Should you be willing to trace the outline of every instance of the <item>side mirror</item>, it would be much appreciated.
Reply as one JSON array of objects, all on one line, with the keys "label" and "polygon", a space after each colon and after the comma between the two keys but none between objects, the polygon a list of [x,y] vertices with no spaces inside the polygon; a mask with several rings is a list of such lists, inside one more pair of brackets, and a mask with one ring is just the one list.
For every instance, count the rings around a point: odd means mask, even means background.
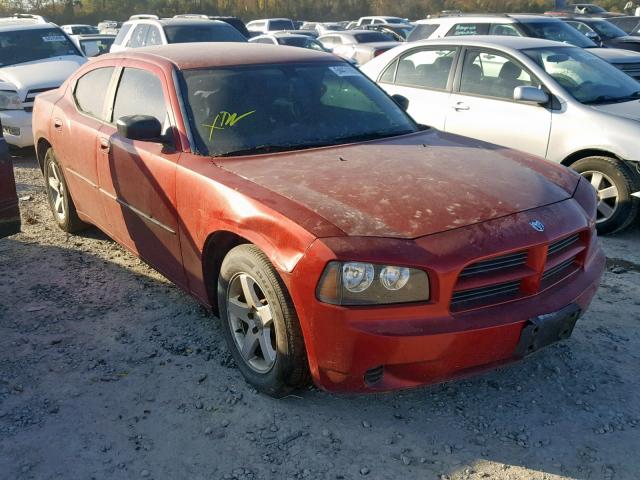
[{"label": "side mirror", "polygon": [[145,115],[133,115],[121,117],[117,122],[117,130],[120,135],[128,139],[162,143],[164,139],[162,137],[162,126],[157,118]]},{"label": "side mirror", "polygon": [[405,111],[407,111],[409,106],[409,99],[403,96],[398,94],[395,94],[390,97],[395,101],[395,103],[401,108]]},{"label": "side mirror", "polygon": [[517,101],[525,103],[538,104],[546,104],[549,100],[549,95],[542,90],[535,87],[529,86],[519,86],[514,89],[513,99]]}]

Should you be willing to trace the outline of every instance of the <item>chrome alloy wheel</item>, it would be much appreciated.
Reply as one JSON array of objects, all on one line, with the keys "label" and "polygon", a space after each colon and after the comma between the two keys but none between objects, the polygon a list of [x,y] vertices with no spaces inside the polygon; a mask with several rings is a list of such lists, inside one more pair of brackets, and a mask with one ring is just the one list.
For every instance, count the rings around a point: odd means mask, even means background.
[{"label": "chrome alloy wheel", "polygon": [[613,217],[619,206],[619,192],[612,179],[604,173],[597,171],[585,171],[581,173],[592,185],[596,191],[597,195],[597,216],[596,223],[601,223],[606,221]]},{"label": "chrome alloy wheel", "polygon": [[227,293],[227,315],[230,328],[237,348],[247,366],[258,373],[263,374],[269,372],[275,363],[277,355],[276,348],[276,333],[272,310],[262,290],[256,280],[246,273],[239,273],[230,281]]},{"label": "chrome alloy wheel", "polygon": [[47,183],[48,196],[54,212],[59,221],[64,221],[66,218],[66,213],[64,199],[65,191],[58,165],[53,162],[49,164]]}]

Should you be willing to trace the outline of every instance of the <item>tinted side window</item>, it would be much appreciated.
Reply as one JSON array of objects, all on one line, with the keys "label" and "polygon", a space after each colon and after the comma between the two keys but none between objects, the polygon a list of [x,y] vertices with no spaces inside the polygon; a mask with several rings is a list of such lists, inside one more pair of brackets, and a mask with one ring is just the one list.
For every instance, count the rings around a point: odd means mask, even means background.
[{"label": "tinted side window", "polygon": [[440,24],[418,24],[409,34],[406,41],[414,41],[426,39],[430,38],[433,33],[439,28]]},{"label": "tinted side window", "polygon": [[489,35],[510,36],[521,36],[520,32],[517,29],[514,24],[492,24],[489,31]]},{"label": "tinted side window", "polygon": [[446,48],[442,49],[425,49],[411,52],[401,57],[398,66],[395,81],[396,84],[406,85],[424,88],[439,89],[446,89],[448,80],[456,50],[451,48]]},{"label": "tinted side window", "polygon": [[625,18],[617,19],[613,18],[608,20],[616,25],[625,31],[625,32],[630,33],[634,32],[636,26],[638,25],[639,21],[637,18]]},{"label": "tinted side window", "polygon": [[397,66],[398,62],[398,59],[395,59],[386,69],[383,73],[379,79],[379,82],[386,83],[393,83],[394,81]]},{"label": "tinted side window", "polygon": [[455,36],[478,35],[487,35],[489,30],[489,23],[461,23],[455,25],[445,36]]},{"label": "tinted side window", "polygon": [[125,68],[120,80],[116,95],[113,113],[113,120],[114,124],[120,117],[131,115],[148,115],[156,117],[163,125],[166,117],[166,108],[160,79],[154,74],[144,70],[132,68]]},{"label": "tinted side window", "polygon": [[74,97],[78,107],[81,111],[99,119],[103,119],[103,110],[106,93],[115,67],[105,67],[93,70],[81,77],[77,82],[74,93]]},{"label": "tinted side window", "polygon": [[144,45],[147,46],[160,45],[162,42],[160,32],[158,28],[154,26],[149,26]]},{"label": "tinted side window", "polygon": [[489,52],[484,52],[477,50],[469,50],[466,54],[461,76],[460,92],[505,99],[512,100],[515,88],[519,86],[539,86],[538,82],[521,65],[511,58]]},{"label": "tinted side window", "polygon": [[145,24],[138,24],[135,28],[127,45],[127,47],[134,48],[140,47],[144,45],[144,42],[146,35],[149,26]]},{"label": "tinted side window", "polygon": [[127,34],[131,28],[132,24],[124,24],[118,33],[114,41],[115,46],[116,45],[121,45],[124,41],[125,38]]}]

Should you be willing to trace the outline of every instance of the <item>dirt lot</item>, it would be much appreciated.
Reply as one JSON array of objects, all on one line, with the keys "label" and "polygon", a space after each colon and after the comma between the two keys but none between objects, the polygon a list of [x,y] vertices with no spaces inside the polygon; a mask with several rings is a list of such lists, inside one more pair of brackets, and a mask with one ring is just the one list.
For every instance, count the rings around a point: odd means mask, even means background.
[{"label": "dirt lot", "polygon": [[95,229],[78,236],[67,236],[53,225],[46,203],[41,175],[28,151],[15,160],[25,233],[0,241],[0,478],[5,479],[195,479],[462,479],[489,478],[512,479],[640,479],[640,229],[603,241],[610,263],[597,298],[569,341],[549,348],[520,363],[473,379],[407,392],[370,396],[336,396],[312,389],[279,401],[260,395],[244,383],[222,341],[217,322],[192,299]]}]

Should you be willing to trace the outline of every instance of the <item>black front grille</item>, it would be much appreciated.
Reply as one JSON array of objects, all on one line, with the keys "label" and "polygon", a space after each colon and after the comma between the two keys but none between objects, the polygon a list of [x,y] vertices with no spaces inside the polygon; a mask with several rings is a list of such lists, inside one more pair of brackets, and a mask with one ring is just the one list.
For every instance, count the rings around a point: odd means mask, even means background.
[{"label": "black front grille", "polygon": [[580,238],[579,234],[576,234],[561,240],[555,242],[551,244],[548,249],[548,257],[566,250],[571,247],[578,242]]},{"label": "black front grille", "polygon": [[364,376],[364,380],[366,384],[370,386],[374,385],[382,380],[384,373],[384,366],[380,366],[371,369],[366,372]]},{"label": "black front grille", "polygon": [[484,304],[489,303],[489,299],[494,300],[508,300],[517,296],[520,292],[520,280],[518,280],[489,286],[485,287],[459,291],[454,293],[452,297],[451,306],[453,310],[469,307],[476,303],[481,302]]},{"label": "black front grille", "polygon": [[527,250],[514,253],[475,263],[465,268],[460,274],[460,278],[467,278],[478,275],[499,270],[525,265],[527,258]]},{"label": "black front grille", "polygon": [[44,88],[33,89],[28,91],[24,101],[23,106],[24,110],[29,112],[33,110],[33,104],[37,95],[56,88],[57,87],[48,87]]}]

